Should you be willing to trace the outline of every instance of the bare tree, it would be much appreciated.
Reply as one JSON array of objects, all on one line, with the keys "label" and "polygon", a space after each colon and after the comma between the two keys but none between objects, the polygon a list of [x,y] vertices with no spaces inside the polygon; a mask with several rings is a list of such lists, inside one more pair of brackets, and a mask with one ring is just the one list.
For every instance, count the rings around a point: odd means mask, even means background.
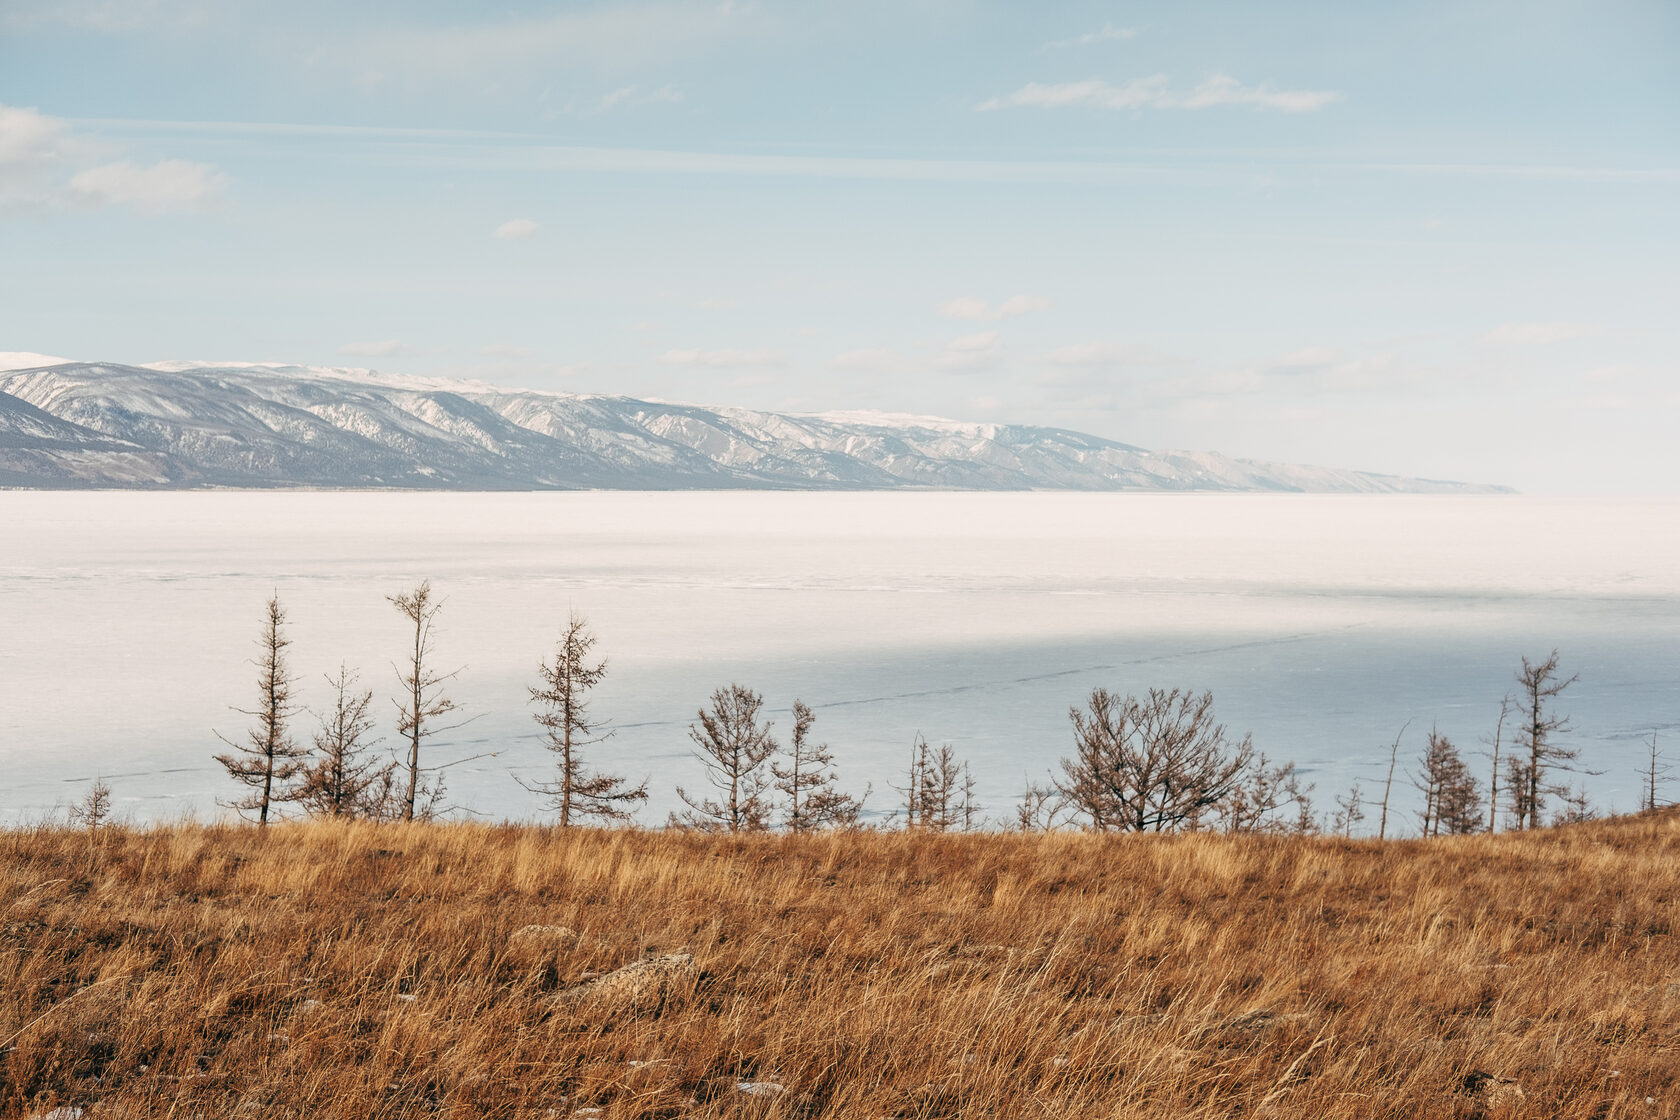
[{"label": "bare tree", "polygon": [[848,827],[856,824],[862,808],[862,798],[854,798],[836,789],[831,750],[827,744],[814,745],[809,742],[810,731],[815,721],[815,715],[807,705],[796,699],[792,705],[793,725],[786,766],[771,761],[771,770],[776,788],[788,797],[787,825],[793,832],[804,832],[828,826]]},{"label": "bare tree", "polygon": [[559,815],[559,826],[566,829],[580,818],[607,821],[627,820],[634,814],[633,806],[647,800],[647,782],[631,787],[627,778],[586,769],[582,755],[583,749],[608,739],[613,733],[591,715],[588,693],[606,676],[606,659],[590,664],[590,652],[597,642],[585,619],[573,611],[551,660],[539,665],[540,686],[529,688],[531,701],[541,706],[532,718],[545,730],[545,747],[555,755],[558,777],[546,782],[527,782],[516,777],[523,787],[547,798]]},{"label": "bare tree", "polygon": [[1657,733],[1653,732],[1649,744],[1649,765],[1639,772],[1643,780],[1641,784],[1641,810],[1652,810],[1660,807],[1658,796],[1658,783],[1666,781],[1673,776],[1673,766],[1663,761],[1658,749]]},{"label": "bare tree", "polygon": [[961,797],[960,814],[963,831],[973,831],[976,826],[979,814],[985,807],[979,803],[976,795],[977,785],[968,762],[964,761],[962,765]]},{"label": "bare tree", "polygon": [[1141,699],[1129,694],[1121,698],[1099,687],[1092,692],[1086,711],[1070,708],[1069,717],[1075,732],[1075,756],[1062,759],[1062,776],[1053,783],[1064,799],[1097,830],[1158,831],[1195,826],[1204,815],[1227,800],[1247,780],[1254,756],[1250,737],[1231,743],[1223,725],[1214,723],[1211,692],[1152,689]]},{"label": "bare tree", "polygon": [[1390,764],[1385,782],[1384,796],[1381,803],[1381,813],[1379,827],[1379,839],[1386,839],[1386,824],[1394,774],[1396,767],[1400,742],[1411,721],[1409,719],[1401,728],[1391,746],[1391,755]]},{"label": "bare tree", "polygon": [[1414,780],[1414,785],[1425,794],[1425,806],[1421,815],[1423,836],[1427,838],[1442,834],[1463,834],[1477,831],[1481,824],[1481,800],[1479,786],[1451,739],[1432,727],[1421,763],[1421,772]]},{"label": "bare tree", "polygon": [[1347,794],[1334,798],[1337,810],[1332,819],[1331,832],[1346,837],[1351,837],[1354,827],[1364,819],[1362,795],[1359,783],[1355,781]]},{"label": "bare tree", "polygon": [[102,777],[98,777],[83,796],[69,810],[69,819],[72,824],[87,828],[91,835],[108,822],[110,817],[112,792],[109,786]]},{"label": "bare tree", "polygon": [[302,775],[297,799],[312,816],[384,819],[394,815],[393,791],[397,761],[373,758],[369,751],[379,741],[366,739],[374,724],[372,690],[357,689],[357,674],[342,663],[338,675],[324,677],[333,692],[333,708],[319,717],[321,725],[313,736],[314,761]]},{"label": "bare tree", "polygon": [[397,731],[407,741],[406,786],[402,796],[401,820],[414,821],[418,801],[420,817],[428,816],[442,797],[442,777],[436,774],[428,788],[420,762],[422,744],[427,738],[453,727],[439,727],[436,721],[459,706],[443,692],[444,685],[458,674],[460,669],[440,674],[431,664],[434,652],[432,646],[434,621],[443,604],[435,599],[428,579],[423,581],[411,591],[386,597],[413,627],[413,646],[405,664],[395,667],[404,695],[395,702],[399,714]]},{"label": "bare tree", "polygon": [[1042,786],[1033,781],[1029,780],[1016,807],[1016,824],[1020,831],[1051,831],[1057,826],[1058,820],[1067,807],[1067,802],[1053,784]]},{"label": "bare tree", "polygon": [[1225,831],[1306,834],[1316,831],[1310,797],[1313,786],[1309,783],[1303,787],[1295,762],[1271,764],[1265,755],[1261,755],[1243,770],[1242,779],[1215,807]]},{"label": "bare tree", "polygon": [[1516,736],[1515,748],[1526,754],[1520,776],[1527,786],[1520,798],[1521,814],[1518,827],[1538,828],[1546,795],[1567,793],[1567,787],[1546,782],[1548,773],[1555,769],[1570,770],[1569,764],[1578,757],[1578,751],[1560,746],[1555,738],[1571,729],[1570,718],[1549,711],[1550,706],[1567,687],[1578,680],[1578,674],[1565,679],[1558,676],[1559,652],[1555,648],[1543,662],[1533,663],[1525,656],[1516,678],[1521,691],[1519,702],[1522,720]]},{"label": "bare tree", "polygon": [[947,831],[957,826],[961,820],[961,784],[962,766],[951,743],[945,743],[934,749],[922,738],[920,747],[917,781],[917,822],[919,826],[935,831]]},{"label": "bare tree", "polygon": [[1557,791],[1563,806],[1553,815],[1552,825],[1564,825],[1580,823],[1596,819],[1599,813],[1592,804],[1589,796],[1584,788],[1564,787]]},{"label": "bare tree", "polygon": [[297,710],[291,695],[295,682],[289,671],[285,652],[291,643],[282,633],[287,617],[275,593],[266,604],[263,628],[258,641],[259,657],[250,662],[259,669],[257,708],[234,710],[257,720],[241,744],[216,734],[232,751],[215,756],[233,779],[248,788],[247,795],[222,804],[241,813],[256,811],[259,826],[267,825],[273,805],[296,796],[291,784],[301,773],[306,750],[297,746],[288,733],[288,722]]},{"label": "bare tree", "polygon": [[1489,805],[1488,832],[1493,833],[1496,829],[1496,822],[1499,792],[1499,765],[1504,726],[1510,716],[1512,708],[1512,698],[1508,692],[1501,700],[1501,706],[1495,733],[1491,741],[1491,752],[1492,762],[1488,800]]},{"label": "bare tree", "polygon": [[732,832],[767,830],[772,810],[773,777],[768,767],[779,746],[770,733],[771,723],[758,723],[763,696],[741,685],[733,684],[713,692],[710,711],[702,707],[698,712],[698,724],[690,724],[689,735],[699,748],[694,755],[703,764],[708,782],[722,795],[722,799],[691,797],[680,785],[676,793],[690,809],[669,819],[673,826]]}]

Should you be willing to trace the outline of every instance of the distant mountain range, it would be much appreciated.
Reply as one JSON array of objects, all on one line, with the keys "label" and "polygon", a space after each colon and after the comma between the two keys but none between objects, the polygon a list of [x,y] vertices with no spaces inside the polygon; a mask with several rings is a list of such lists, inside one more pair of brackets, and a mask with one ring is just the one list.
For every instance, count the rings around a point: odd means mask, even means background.
[{"label": "distant mountain range", "polygon": [[1497,492],[1503,488],[1235,459],[1207,452],[1151,451],[1069,430],[860,412],[802,415],[685,405],[618,397],[503,389],[481,384],[396,378],[368,371],[289,366],[161,364],[147,367],[75,362],[0,372],[0,486],[42,488],[384,488],[469,490],[774,488],[778,489],[1173,490],[1440,493]]}]

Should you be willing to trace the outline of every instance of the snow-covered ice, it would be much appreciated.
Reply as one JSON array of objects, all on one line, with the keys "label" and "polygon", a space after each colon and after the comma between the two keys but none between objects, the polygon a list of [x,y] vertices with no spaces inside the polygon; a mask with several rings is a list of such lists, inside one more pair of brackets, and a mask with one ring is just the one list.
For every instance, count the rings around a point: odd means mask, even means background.
[{"label": "snow-covered ice", "polygon": [[243,731],[255,691],[251,665],[264,598],[276,589],[290,615],[291,655],[308,704],[325,702],[324,673],[347,661],[377,693],[389,746],[395,661],[404,647],[403,621],[384,599],[426,577],[447,600],[436,641],[440,668],[462,668],[452,692],[474,720],[431,746],[434,760],[498,751],[451,773],[454,801],[488,817],[535,817],[540,807],[511,777],[544,765],[525,693],[570,607],[588,616],[612,665],[595,707],[619,729],[596,755],[635,777],[652,776],[645,823],[663,821],[677,783],[699,784],[685,729],[712,689],[736,680],[762,691],[781,728],[796,696],[812,705],[849,786],[875,785],[870,806],[886,810],[917,731],[972,760],[989,811],[1005,816],[1025,778],[1041,776],[1070,745],[1066,711],[1097,685],[1130,691],[1157,685],[1213,689],[1219,718],[1276,758],[1295,758],[1317,783],[1321,808],[1356,776],[1380,782],[1379,754],[1408,718],[1412,751],[1433,723],[1472,752],[1489,731],[1519,658],[1561,649],[1564,669],[1582,677],[1563,697],[1600,803],[1633,808],[1642,740],[1654,730],[1680,752],[1680,502],[1509,497],[1014,493],[60,493],[0,491],[0,820],[29,819],[74,800],[100,774],[113,786],[118,811],[142,819],[219,813],[214,799],[232,792],[210,756]]}]

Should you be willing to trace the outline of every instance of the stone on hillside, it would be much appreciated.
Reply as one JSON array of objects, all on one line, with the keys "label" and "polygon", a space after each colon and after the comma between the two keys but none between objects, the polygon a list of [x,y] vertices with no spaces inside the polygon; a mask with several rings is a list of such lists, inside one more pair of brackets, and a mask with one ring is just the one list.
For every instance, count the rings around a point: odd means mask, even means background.
[{"label": "stone on hillside", "polygon": [[574,1003],[600,1001],[639,1008],[661,1004],[679,985],[690,983],[699,975],[692,956],[684,951],[646,957],[608,973],[585,980],[562,993],[562,998]]}]

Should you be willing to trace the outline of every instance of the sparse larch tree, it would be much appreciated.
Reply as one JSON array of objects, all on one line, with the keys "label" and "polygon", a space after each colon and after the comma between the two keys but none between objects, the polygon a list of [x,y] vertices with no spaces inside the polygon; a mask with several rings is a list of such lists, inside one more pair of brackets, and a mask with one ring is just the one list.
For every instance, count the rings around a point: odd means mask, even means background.
[{"label": "sparse larch tree", "polygon": [[395,701],[399,714],[397,730],[408,746],[405,774],[405,787],[401,795],[400,818],[408,822],[415,819],[417,802],[421,805],[420,815],[426,816],[441,795],[441,777],[437,778],[428,790],[421,765],[421,744],[430,736],[451,728],[437,726],[436,720],[458,708],[442,689],[460,670],[440,674],[431,664],[433,656],[432,639],[434,621],[443,604],[434,597],[429,580],[424,580],[411,591],[386,597],[413,627],[413,643],[409,657],[395,669],[402,688],[402,697]]},{"label": "sparse larch tree", "polygon": [[309,815],[330,817],[383,819],[393,815],[392,793],[395,782],[396,761],[371,756],[370,751],[377,741],[366,738],[374,725],[372,691],[358,688],[357,674],[342,663],[338,675],[325,678],[332,691],[333,707],[320,716],[320,727],[313,736],[314,760],[301,777],[297,798]]},{"label": "sparse larch tree", "polygon": [[1642,779],[1640,810],[1653,810],[1661,806],[1658,795],[1659,783],[1668,781],[1673,775],[1673,766],[1664,761],[1658,749],[1658,735],[1653,731],[1649,744],[1649,763],[1647,767],[1639,771]]},{"label": "sparse larch tree", "polygon": [[1263,753],[1245,769],[1240,781],[1215,808],[1225,831],[1306,835],[1317,830],[1310,799],[1312,784],[1302,785],[1297,767],[1293,761],[1272,765]]},{"label": "sparse larch tree", "polygon": [[1423,837],[1430,837],[1442,834],[1464,834],[1478,831],[1481,826],[1481,798],[1479,786],[1450,738],[1431,728],[1418,776],[1413,783],[1425,796],[1425,806],[1421,816]]},{"label": "sparse larch tree", "polygon": [[242,744],[217,736],[233,750],[215,756],[234,780],[247,787],[248,794],[223,804],[241,813],[256,812],[259,826],[266,826],[274,806],[296,796],[292,784],[302,771],[306,749],[298,747],[289,734],[288,725],[297,708],[291,695],[295,682],[288,669],[285,650],[292,644],[282,633],[287,618],[276,593],[266,604],[263,631],[258,641],[259,656],[251,662],[259,669],[257,708],[235,710],[256,720]]},{"label": "sparse larch tree", "polygon": [[1332,819],[1331,830],[1334,834],[1350,838],[1355,827],[1365,819],[1362,791],[1359,784],[1356,780],[1347,793],[1334,799],[1337,809]]},{"label": "sparse larch tree", "polygon": [[689,809],[670,818],[672,826],[733,832],[765,830],[771,825],[773,778],[768,764],[779,748],[768,722],[760,724],[758,718],[763,702],[761,695],[741,685],[732,684],[713,693],[710,710],[698,710],[698,724],[690,724],[689,735],[699,749],[694,754],[703,765],[707,779],[722,798],[692,797],[679,785],[676,792]]},{"label": "sparse larch tree", "polygon": [[786,764],[770,762],[776,788],[788,798],[787,827],[794,832],[804,832],[830,826],[848,827],[856,824],[863,801],[837,790],[831,751],[827,744],[812,745],[808,739],[816,716],[806,704],[796,698],[792,707],[793,721],[790,744],[786,752]]},{"label": "sparse larch tree", "polygon": [[543,728],[546,748],[555,755],[557,775],[550,781],[533,782],[517,779],[524,788],[544,796],[558,815],[558,825],[564,829],[585,820],[612,821],[627,820],[647,797],[646,781],[635,787],[625,778],[587,769],[582,750],[610,738],[612,732],[591,715],[588,694],[606,676],[606,659],[591,663],[591,652],[597,641],[584,618],[573,611],[551,659],[539,665],[540,684],[529,689],[531,702],[539,707],[532,718]]},{"label": "sparse larch tree", "polygon": [[1214,722],[1212,694],[1153,688],[1144,697],[1120,696],[1095,688],[1084,711],[1074,707],[1068,714],[1075,733],[1075,756],[1062,759],[1062,775],[1054,784],[1073,810],[1098,831],[1163,831],[1195,826],[1205,814],[1224,803],[1244,785],[1254,758],[1250,737],[1231,743],[1223,725]]},{"label": "sparse larch tree", "polygon": [[1512,779],[1521,782],[1525,788],[1515,791],[1513,806],[1518,812],[1518,828],[1534,828],[1539,826],[1546,796],[1567,793],[1568,786],[1548,783],[1548,774],[1555,769],[1567,770],[1579,754],[1576,750],[1565,748],[1556,742],[1557,737],[1571,729],[1570,718],[1551,711],[1551,705],[1566,688],[1578,680],[1578,674],[1563,679],[1558,675],[1559,653],[1555,648],[1543,662],[1531,663],[1527,657],[1522,657],[1522,668],[1515,676],[1520,688],[1518,703],[1521,718],[1513,748],[1519,752],[1521,765],[1513,770]]},{"label": "sparse larch tree", "polygon": [[948,742],[935,749],[922,740],[919,773],[918,823],[923,827],[938,831],[946,831],[956,826],[960,820],[960,782],[962,767],[956,756],[955,748]]},{"label": "sparse larch tree", "polygon": [[1491,833],[1496,831],[1498,801],[1500,792],[1499,781],[1500,754],[1505,726],[1511,714],[1512,706],[1512,697],[1507,693],[1502,699],[1495,732],[1490,742],[1492,762],[1488,797],[1489,811],[1487,830]]},{"label": "sparse larch tree", "polygon": [[1016,808],[1016,825],[1019,830],[1026,832],[1055,830],[1061,815],[1067,808],[1066,800],[1053,785],[1041,785],[1035,781],[1028,780]]}]

